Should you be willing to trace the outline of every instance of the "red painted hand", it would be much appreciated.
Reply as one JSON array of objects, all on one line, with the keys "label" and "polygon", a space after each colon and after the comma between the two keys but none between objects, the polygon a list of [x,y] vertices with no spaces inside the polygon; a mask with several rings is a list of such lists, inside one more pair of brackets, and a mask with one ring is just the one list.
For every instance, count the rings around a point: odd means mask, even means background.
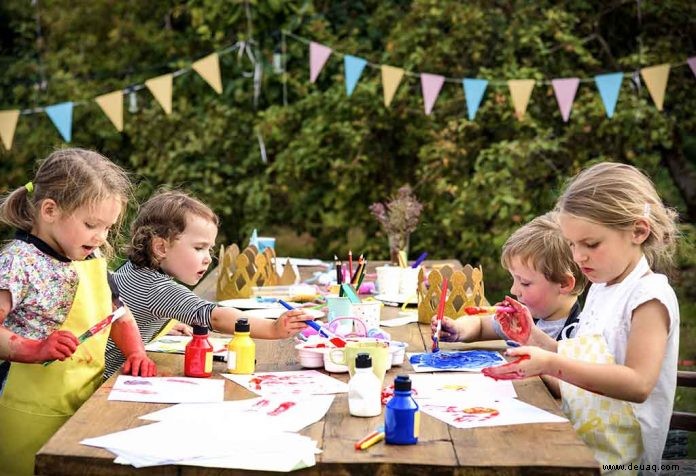
[{"label": "red painted hand", "polygon": [[122,370],[123,374],[146,377],[151,377],[156,375],[156,364],[143,352],[137,352],[129,355],[127,358]]},{"label": "red painted hand", "polygon": [[9,361],[29,363],[36,363],[54,360],[58,360],[62,361],[70,357],[75,351],[79,343],[77,339],[71,332],[59,330],[52,333],[49,337],[42,341],[23,338],[15,335],[10,338]]},{"label": "red painted hand", "polygon": [[504,311],[500,310],[496,312],[495,319],[501,327],[503,332],[508,338],[521,344],[527,343],[529,339],[533,325],[533,319],[528,309],[520,303],[512,298],[507,296],[502,303],[496,304],[512,307],[514,312]]}]

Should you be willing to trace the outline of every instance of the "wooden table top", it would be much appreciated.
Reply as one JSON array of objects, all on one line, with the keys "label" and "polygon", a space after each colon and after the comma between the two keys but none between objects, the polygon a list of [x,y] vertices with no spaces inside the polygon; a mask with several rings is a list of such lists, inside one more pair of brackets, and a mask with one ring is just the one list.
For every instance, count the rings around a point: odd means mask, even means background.
[{"label": "wooden table top", "polygon": [[[294,472],[301,474],[468,474],[599,474],[599,467],[588,447],[578,438],[569,423],[542,423],[468,429],[457,429],[426,414],[422,414],[418,444],[406,446],[378,444],[365,451],[355,451],[353,444],[383,422],[383,416],[363,418],[349,416],[347,394],[339,394],[323,420],[304,429],[301,433],[316,440],[323,452],[317,456],[316,466]],[[171,465],[137,469],[113,463],[114,456],[109,451],[79,444],[81,440],[147,424],[139,416],[170,406],[165,404],[107,401],[116,376],[106,382],[42,448],[36,456],[36,474],[73,475],[77,474],[114,475],[138,474],[159,475],[213,475],[252,474],[248,471]],[[300,370],[293,340],[271,341],[256,339],[258,371]],[[562,415],[558,405],[539,377],[513,382],[519,399],[555,414]],[[424,351],[430,346],[430,329],[428,325],[414,323],[389,329],[392,339],[409,343],[408,352]],[[159,375],[183,375],[183,355],[149,354],[157,362]],[[225,400],[250,398],[256,395],[225,379]],[[213,298],[215,275],[213,271],[196,288],[196,293],[208,298]],[[385,379],[385,385],[393,380],[397,374],[414,372],[407,360],[403,365],[389,370]],[[226,371],[224,362],[214,362],[214,378],[222,378],[218,374]],[[472,344],[443,344],[445,350],[472,348]],[[395,317],[399,309],[384,306],[383,318]],[[475,348],[500,348],[500,342],[476,343]],[[348,374],[330,374],[336,378],[347,382]],[[302,270],[303,275],[312,270]]]}]

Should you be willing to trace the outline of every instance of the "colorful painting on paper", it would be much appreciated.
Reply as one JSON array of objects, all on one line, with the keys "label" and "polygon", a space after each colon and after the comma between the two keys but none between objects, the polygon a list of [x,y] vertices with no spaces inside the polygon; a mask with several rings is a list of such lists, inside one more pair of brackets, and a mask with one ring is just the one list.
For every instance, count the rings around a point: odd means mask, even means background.
[{"label": "colorful painting on paper", "polygon": [[477,372],[487,367],[494,366],[506,363],[506,361],[498,352],[483,350],[470,350],[466,351],[441,352],[429,353],[418,353],[410,355],[410,362],[416,372],[453,371],[464,371]]},{"label": "colorful painting on paper", "polygon": [[452,402],[479,397],[516,398],[517,394],[511,381],[497,381],[489,378],[479,373],[449,373],[423,374],[411,374],[412,386],[418,392],[414,396],[415,400],[428,399],[440,399]]},{"label": "colorful painting on paper", "polygon": [[220,402],[224,400],[224,380],[218,379],[202,379],[182,377],[138,377],[123,375],[119,375],[108,397],[109,400],[156,403],[199,403]]},{"label": "colorful painting on paper", "polygon": [[568,422],[565,418],[512,398],[496,398],[476,398],[454,402],[444,399],[436,399],[419,401],[420,410],[457,428],[467,428],[497,426],[536,423],[559,423]]},{"label": "colorful painting on paper", "polygon": [[282,394],[299,395],[297,394],[314,395],[344,393],[348,390],[347,384],[315,370],[306,370],[302,371],[272,372],[258,372],[252,375],[243,375],[221,374],[228,379],[261,396]]}]

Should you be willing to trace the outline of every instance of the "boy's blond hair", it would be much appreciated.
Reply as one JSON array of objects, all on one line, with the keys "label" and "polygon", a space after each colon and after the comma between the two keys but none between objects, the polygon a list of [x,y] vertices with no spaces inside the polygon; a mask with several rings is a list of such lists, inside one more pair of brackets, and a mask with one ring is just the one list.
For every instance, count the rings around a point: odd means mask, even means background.
[{"label": "boy's blond hair", "polygon": [[573,260],[572,251],[561,233],[556,217],[557,212],[549,212],[534,219],[514,232],[507,240],[502,248],[501,263],[506,270],[510,270],[513,259],[517,258],[522,262],[532,267],[538,272],[542,273],[547,280],[554,283],[564,283],[568,275],[572,275],[575,279],[575,286],[570,294],[577,295],[582,293],[586,284],[586,279],[579,267]]}]

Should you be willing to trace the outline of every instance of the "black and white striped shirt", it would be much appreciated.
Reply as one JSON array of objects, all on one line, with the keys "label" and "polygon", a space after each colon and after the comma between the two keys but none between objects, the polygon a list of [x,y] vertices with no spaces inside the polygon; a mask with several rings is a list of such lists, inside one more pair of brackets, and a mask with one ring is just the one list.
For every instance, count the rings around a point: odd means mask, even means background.
[{"label": "black and white striped shirt", "polygon": [[[138,268],[128,261],[113,274],[121,298],[130,309],[137,323],[144,344],[149,343],[172,318],[190,325],[194,324],[211,327],[211,314],[217,304],[203,299],[181,284],[177,283],[172,277],[159,271],[148,268]],[[104,378],[108,378],[119,369],[126,359],[111,338],[106,347],[106,362]]]}]

